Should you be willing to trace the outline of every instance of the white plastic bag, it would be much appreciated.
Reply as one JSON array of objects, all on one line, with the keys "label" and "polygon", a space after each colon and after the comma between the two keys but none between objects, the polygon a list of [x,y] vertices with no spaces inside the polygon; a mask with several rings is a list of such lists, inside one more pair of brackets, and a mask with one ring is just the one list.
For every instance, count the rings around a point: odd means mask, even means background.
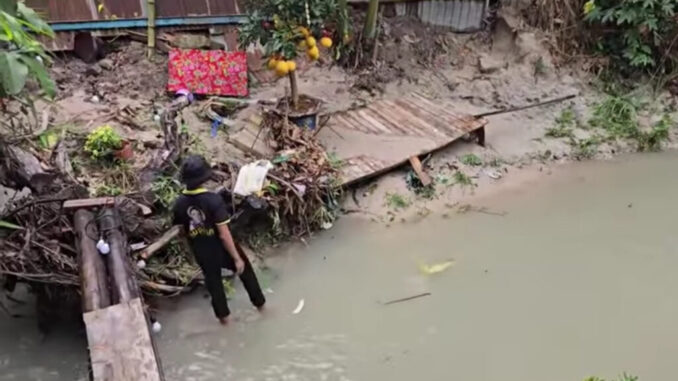
[{"label": "white plastic bag", "polygon": [[271,162],[267,160],[260,160],[249,164],[242,167],[239,172],[234,190],[234,193],[241,196],[248,196],[259,191],[263,188],[267,173],[273,166]]}]

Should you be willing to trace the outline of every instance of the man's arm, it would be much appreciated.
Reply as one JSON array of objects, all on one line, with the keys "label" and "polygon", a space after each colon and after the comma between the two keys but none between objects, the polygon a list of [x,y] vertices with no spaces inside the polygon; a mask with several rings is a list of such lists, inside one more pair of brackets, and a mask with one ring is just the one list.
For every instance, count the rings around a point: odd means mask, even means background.
[{"label": "man's arm", "polygon": [[234,260],[237,274],[241,274],[244,269],[244,263],[236,247],[228,225],[230,221],[229,215],[225,203],[221,197],[215,193],[213,215],[220,238],[224,247]]},{"label": "man's arm", "polygon": [[233,259],[235,264],[236,270],[238,274],[242,273],[244,269],[244,261],[242,260],[233,240],[233,238],[226,222],[221,224],[217,224],[217,228],[219,233],[219,236],[224,246]]}]

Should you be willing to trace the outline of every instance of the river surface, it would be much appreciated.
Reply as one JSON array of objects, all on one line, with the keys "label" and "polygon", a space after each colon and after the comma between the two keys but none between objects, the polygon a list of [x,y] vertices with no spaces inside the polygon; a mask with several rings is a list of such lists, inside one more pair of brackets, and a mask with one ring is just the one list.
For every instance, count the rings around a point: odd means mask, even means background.
[{"label": "river surface", "polygon": [[[217,325],[203,291],[164,304],[157,318],[164,324],[157,343],[168,380],[196,381],[247,380],[370,380],[578,381],[592,375],[611,378],[625,371],[640,376],[640,381],[671,380],[678,372],[678,231],[678,154],[631,156],[614,161],[574,165],[473,203],[504,215],[470,212],[462,215],[442,207],[418,223],[396,223],[391,226],[344,217],[332,230],[319,234],[308,247],[292,246],[267,261],[269,266],[260,276],[270,302],[264,316],[253,311],[239,283],[231,304],[236,321],[226,329]],[[85,360],[84,341],[57,334],[39,342],[27,326],[4,319],[0,323],[0,380],[75,380],[83,373],[74,363]],[[441,273],[426,276],[419,267],[453,259],[455,264]],[[388,306],[383,302],[427,292],[431,295]],[[304,306],[298,314],[292,313],[303,298]]]}]

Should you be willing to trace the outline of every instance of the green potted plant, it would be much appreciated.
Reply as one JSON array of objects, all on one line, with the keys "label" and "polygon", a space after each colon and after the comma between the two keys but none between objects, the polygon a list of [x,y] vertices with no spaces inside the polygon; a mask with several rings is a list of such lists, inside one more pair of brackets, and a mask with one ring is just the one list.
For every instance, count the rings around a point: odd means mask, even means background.
[{"label": "green potted plant", "polygon": [[84,149],[93,159],[98,161],[103,160],[110,160],[116,158],[125,161],[133,158],[133,150],[130,142],[121,138],[119,134],[109,125],[103,125],[95,129],[89,134],[85,143]]}]

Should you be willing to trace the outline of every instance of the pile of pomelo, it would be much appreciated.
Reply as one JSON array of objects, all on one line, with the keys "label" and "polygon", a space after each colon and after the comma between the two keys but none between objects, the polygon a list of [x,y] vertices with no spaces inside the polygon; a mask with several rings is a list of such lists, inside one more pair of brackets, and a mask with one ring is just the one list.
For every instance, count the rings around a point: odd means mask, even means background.
[{"label": "pile of pomelo", "polygon": [[[311,34],[307,28],[303,27],[299,27],[298,29],[301,39],[298,45],[299,50],[305,50],[307,55],[310,60],[314,61],[318,59],[320,55],[320,51],[315,38]],[[284,76],[291,72],[295,71],[297,66],[295,60],[286,60],[281,57],[271,57],[268,62],[268,68],[275,71],[278,76]],[[319,42],[321,46],[328,49],[332,47],[333,43],[332,39],[327,36],[323,36]]]}]

